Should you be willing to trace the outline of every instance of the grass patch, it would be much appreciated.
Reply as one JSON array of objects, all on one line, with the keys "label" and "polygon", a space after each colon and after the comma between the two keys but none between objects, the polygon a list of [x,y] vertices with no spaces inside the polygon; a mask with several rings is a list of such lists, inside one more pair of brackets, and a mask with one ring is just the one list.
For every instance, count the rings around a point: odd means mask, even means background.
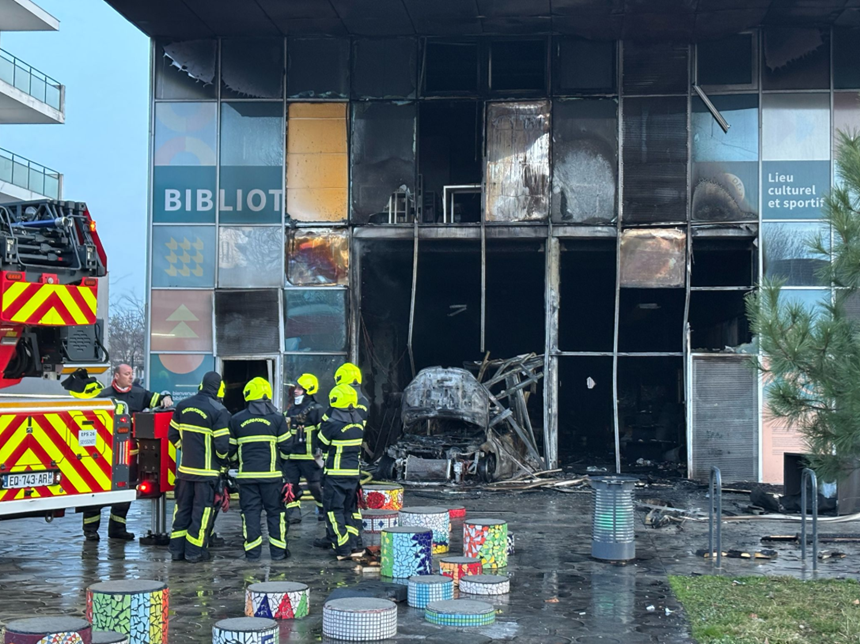
[{"label": "grass patch", "polygon": [[691,577],[671,576],[668,581],[687,613],[694,638],[701,644],[838,644],[860,642],[860,584],[853,580],[824,580],[804,581],[783,577],[745,577],[739,578],[708,576]]}]

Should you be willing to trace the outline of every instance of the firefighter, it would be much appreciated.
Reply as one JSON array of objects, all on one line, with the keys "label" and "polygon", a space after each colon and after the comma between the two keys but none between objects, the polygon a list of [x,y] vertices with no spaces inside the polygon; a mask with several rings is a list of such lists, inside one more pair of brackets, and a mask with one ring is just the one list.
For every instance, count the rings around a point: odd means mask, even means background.
[{"label": "firefighter", "polygon": [[326,517],[327,538],[338,560],[361,557],[365,552],[357,546],[361,527],[360,517],[357,524],[354,518],[357,514],[357,495],[360,476],[359,456],[363,440],[364,429],[361,414],[357,408],[358,398],[355,389],[345,384],[337,386],[329,393],[330,417],[320,426],[319,439],[325,454],[325,483],[323,489],[323,500]]},{"label": "firefighter", "polygon": [[[290,524],[298,524],[302,521],[300,503],[301,490],[298,484],[303,476],[319,511],[322,507],[321,475],[322,470],[316,459],[319,448],[318,432],[323,410],[313,396],[319,389],[318,378],[312,374],[305,373],[298,378],[293,390],[293,403],[286,413],[289,423],[292,447],[285,469],[285,477],[292,490],[292,499],[287,506],[287,517]],[[318,520],[324,520],[324,515],[318,511]]]},{"label": "firefighter", "polygon": [[[132,415],[150,408],[173,406],[173,402],[170,396],[151,392],[134,383],[134,371],[128,364],[121,364],[114,369],[111,385],[104,389],[93,377],[87,378],[84,396],[94,393],[91,397],[110,398],[126,403],[128,413]],[[131,503],[127,502],[111,506],[108,533],[108,538],[128,541],[134,540],[135,535],[127,530],[126,522]],[[98,541],[101,512],[102,507],[90,508],[83,511],[83,531],[87,541]],[[134,443],[130,455],[135,458],[138,451]]]},{"label": "firefighter", "polygon": [[258,376],[247,383],[243,390],[246,408],[233,416],[230,422],[230,459],[238,459],[239,469],[237,477],[239,485],[239,497],[243,526],[245,556],[249,560],[260,560],[262,548],[261,511],[266,511],[270,555],[272,560],[283,560],[291,556],[287,546],[287,527],[282,497],[283,479],[283,465],[288,457],[291,446],[291,436],[283,415],[272,404],[272,391],[270,383]]},{"label": "firefighter", "polygon": [[208,539],[216,488],[221,469],[227,466],[230,448],[229,431],[230,414],[217,398],[222,397],[224,385],[221,376],[215,372],[208,372],[204,376],[197,394],[178,403],[171,421],[167,439],[182,453],[177,469],[173,521],[169,548],[174,561],[184,560],[195,563],[209,558]]},{"label": "firefighter", "polygon": [[362,379],[362,373],[358,366],[352,363],[345,363],[336,370],[334,378],[336,385],[346,384],[351,386],[355,389],[357,396],[356,410],[360,413],[363,425],[366,425],[368,414],[368,400],[361,389]]}]

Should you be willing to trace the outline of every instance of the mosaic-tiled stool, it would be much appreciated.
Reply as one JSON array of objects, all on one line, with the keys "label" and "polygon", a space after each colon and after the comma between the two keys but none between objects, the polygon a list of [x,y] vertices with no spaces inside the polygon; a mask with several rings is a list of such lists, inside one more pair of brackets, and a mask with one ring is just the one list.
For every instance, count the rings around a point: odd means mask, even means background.
[{"label": "mosaic-tiled stool", "polygon": [[386,528],[395,527],[399,525],[399,512],[395,510],[362,510],[362,538],[364,547],[373,550],[378,550],[381,544],[381,531]]},{"label": "mosaic-tiled stool", "polygon": [[94,631],[92,635],[92,644],[129,644],[129,639],[127,635],[111,631]]},{"label": "mosaic-tiled stool", "polygon": [[37,617],[14,620],[7,623],[4,638],[4,644],[92,644],[92,629],[90,624],[85,620],[79,618],[58,616],[56,617]]},{"label": "mosaic-tiled stool", "polygon": [[226,619],[216,622],[213,628],[212,637],[212,644],[279,644],[280,640],[278,623],[274,620],[254,617],[244,617]]},{"label": "mosaic-tiled stool", "polygon": [[471,557],[452,556],[441,558],[439,566],[441,574],[451,577],[455,586],[459,584],[462,577],[469,575],[480,575],[483,571],[483,566],[480,559]]},{"label": "mosaic-tiled stool", "polygon": [[280,620],[299,619],[309,615],[309,587],[303,583],[285,582],[262,582],[249,585],[246,590],[245,615],[249,617],[254,617]]},{"label": "mosaic-tiled stool", "polygon": [[483,626],[491,624],[495,621],[495,610],[493,606],[485,602],[466,599],[457,599],[432,602],[425,608],[425,618],[428,622],[439,625],[464,627],[475,626]]},{"label": "mosaic-tiled stool", "polygon": [[403,526],[384,529],[381,534],[381,563],[380,574],[385,577],[407,579],[412,576],[431,574],[432,542],[432,530],[426,528]]},{"label": "mosaic-tiled stool", "polygon": [[509,577],[497,575],[476,575],[474,576],[469,576],[461,580],[459,588],[462,593],[473,595],[502,595],[510,593],[510,581]]},{"label": "mosaic-tiled stool", "polygon": [[403,505],[403,487],[396,484],[375,483],[363,485],[361,489],[361,495],[363,502],[367,509],[375,509],[400,510]]},{"label": "mosaic-tiled stool", "polygon": [[447,509],[442,507],[428,506],[402,508],[400,512],[400,526],[417,526],[429,528],[433,531],[433,546],[432,550],[434,554],[446,553],[449,549],[450,517]]},{"label": "mosaic-tiled stool", "polygon": [[336,639],[350,641],[370,641],[391,638],[397,634],[397,605],[389,600],[374,598],[344,598],[328,601],[323,608],[323,636]]},{"label": "mosaic-tiled stool", "polygon": [[87,601],[86,614],[93,627],[99,630],[113,631],[128,635],[130,644],[166,644],[168,640],[168,621],[169,591],[167,585],[161,581],[131,579],[101,582],[91,585],[87,590]]},{"label": "mosaic-tiled stool", "polygon": [[495,519],[472,519],[464,521],[463,544],[463,554],[468,557],[480,558],[485,569],[503,568],[507,566],[507,522]]},{"label": "mosaic-tiled stool", "polygon": [[515,554],[515,537],[513,533],[508,532],[507,537],[507,555],[510,556]]},{"label": "mosaic-tiled stool", "polygon": [[460,519],[465,518],[466,514],[466,508],[463,506],[456,506],[448,508],[449,518],[452,519]]},{"label": "mosaic-tiled stool", "polygon": [[442,575],[421,575],[412,577],[408,581],[408,606],[416,608],[425,608],[427,604],[433,601],[446,600],[453,599],[453,592],[454,586],[452,578]]}]

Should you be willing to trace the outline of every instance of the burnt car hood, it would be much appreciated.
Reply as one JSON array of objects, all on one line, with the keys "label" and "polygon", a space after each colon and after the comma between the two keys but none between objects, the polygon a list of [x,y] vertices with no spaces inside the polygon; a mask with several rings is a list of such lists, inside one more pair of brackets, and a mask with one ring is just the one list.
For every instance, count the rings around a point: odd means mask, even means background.
[{"label": "burnt car hood", "polygon": [[459,368],[432,367],[421,370],[404,391],[402,400],[401,417],[404,429],[408,434],[411,428],[427,420],[453,420],[468,423],[482,429],[486,429],[489,421],[489,397],[486,390],[469,371]]}]

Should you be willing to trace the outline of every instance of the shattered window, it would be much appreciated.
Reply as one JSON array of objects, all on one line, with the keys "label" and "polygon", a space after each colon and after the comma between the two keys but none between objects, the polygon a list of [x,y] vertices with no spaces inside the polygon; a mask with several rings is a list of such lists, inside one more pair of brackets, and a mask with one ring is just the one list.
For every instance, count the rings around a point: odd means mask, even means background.
[{"label": "shattered window", "polygon": [[617,101],[613,99],[587,99],[583,100],[556,100],[553,106],[553,161],[552,212],[554,221],[584,223],[609,223],[616,217],[617,159]]},{"label": "shattered window", "polygon": [[287,253],[287,282],[294,286],[317,286],[344,285],[348,284],[349,253],[349,241],[347,229],[317,228],[297,228],[289,231]]},{"label": "shattered window", "polygon": [[484,103],[476,100],[435,100],[419,102],[418,165],[422,183],[422,223],[480,223],[482,213],[483,141],[483,127]]},{"label": "shattered window", "polygon": [[282,251],[284,239],[282,227],[257,226],[247,227],[221,226],[219,232],[219,264],[218,281],[220,287],[248,287],[281,286],[283,281],[282,259],[283,255]]},{"label": "shattered window", "polygon": [[282,218],[284,126],[283,121],[283,104],[267,102],[234,102],[221,104],[221,125],[219,218],[221,223],[280,223]]},{"label": "shattered window", "polygon": [[837,27],[833,32],[833,81],[835,89],[855,89],[860,88],[860,66],[858,62],[860,58],[860,40],[857,36],[857,30]]},{"label": "shattered window", "polygon": [[216,167],[216,144],[217,104],[213,102],[184,102],[160,102],[155,104],[155,129],[153,159],[153,198],[152,205],[153,221],[160,223],[215,223]]},{"label": "shattered window", "polygon": [[554,94],[559,95],[571,94],[612,93],[616,92],[616,43],[612,41],[595,41],[572,37],[561,37],[553,39],[553,46],[555,50],[554,79]]},{"label": "shattered window", "polygon": [[750,33],[741,33],[717,40],[699,42],[697,48],[698,84],[704,86],[728,86],[753,85],[756,80],[754,76],[754,36]]},{"label": "shattered window", "polygon": [[621,287],[648,288],[681,287],[685,286],[686,264],[686,232],[674,229],[632,229],[623,231],[621,242],[621,276],[620,283]]},{"label": "shattered window", "polygon": [[784,279],[787,286],[812,286],[823,285],[818,272],[826,266],[827,260],[812,252],[809,247],[809,241],[820,235],[825,242],[826,247],[829,247],[830,227],[814,222],[807,223],[765,223],[762,227],[762,250],[764,273],[766,277]]},{"label": "shattered window", "polygon": [[415,144],[416,104],[411,103],[363,102],[353,105],[353,121],[351,155],[352,177],[352,222],[360,224],[369,221],[388,223],[390,209],[406,214],[405,221],[411,221],[410,213],[414,212],[414,188],[416,159]]},{"label": "shattered window", "polygon": [[191,41],[157,43],[155,55],[155,99],[214,99],[216,95],[216,72],[217,40],[193,40]]},{"label": "shattered window", "polygon": [[679,222],[687,219],[687,97],[668,98],[633,98],[625,100],[623,119],[623,146],[624,180],[623,193],[625,221],[640,222]]},{"label": "shattered window", "polygon": [[814,89],[830,89],[830,42],[829,29],[782,27],[768,27],[763,34],[763,90]]},{"label": "shattered window", "polygon": [[699,98],[693,97],[691,120],[692,128],[693,181],[692,214],[694,220],[705,221],[740,221],[757,220],[759,185],[758,167],[759,129],[758,96],[754,95],[734,95],[730,96],[714,96],[711,101],[731,126],[728,132],[724,132]]},{"label": "shattered window", "polygon": [[285,289],[285,350],[292,352],[308,351],[321,352],[334,352],[345,351],[347,347],[347,289]]},{"label": "shattered window", "polygon": [[623,74],[622,79],[624,94],[639,94],[649,95],[658,94],[688,94],[688,68],[689,48],[687,44],[663,42],[657,43],[639,43],[626,39],[623,43]]},{"label": "shattered window", "polygon": [[287,217],[299,221],[342,221],[347,219],[348,194],[348,173],[346,103],[290,103],[287,133]]},{"label": "shattered window", "polygon": [[296,353],[283,355],[285,395],[283,399],[287,399],[287,393],[290,384],[295,384],[299,376],[305,373],[310,373],[316,376],[319,382],[319,390],[315,396],[316,400],[323,405],[327,404],[329,392],[335,386],[334,379],[334,373],[341,365],[348,361],[348,357],[344,354],[336,355],[303,354]]},{"label": "shattered window", "polygon": [[493,103],[488,106],[487,127],[486,215],[488,221],[513,221],[540,220],[546,218],[549,208],[549,146],[550,114],[548,101]]},{"label": "shattered window", "polygon": [[287,86],[289,98],[347,98],[349,94],[349,63],[350,43],[348,39],[319,38],[295,38],[288,42],[288,77]]},{"label": "shattered window", "polygon": [[216,290],[215,299],[216,353],[221,356],[236,355],[252,355],[274,353],[280,351],[280,313],[279,291],[274,289],[238,290]]},{"label": "shattered window", "polygon": [[416,40],[411,38],[389,38],[385,39],[356,39],[353,44],[352,96],[356,98],[406,99],[414,98],[416,94],[417,58],[418,49]]},{"label": "shattered window", "polygon": [[476,94],[478,90],[478,44],[474,42],[459,42],[427,41],[425,49],[423,76],[424,80],[424,93],[437,95]]},{"label": "shattered window", "polygon": [[542,40],[503,40],[492,42],[490,46],[491,65],[490,86],[494,92],[546,90],[546,68],[547,64],[546,41]]},{"label": "shattered window", "polygon": [[281,98],[283,94],[284,64],[284,41],[280,38],[236,38],[221,40],[221,64],[222,98]]}]

